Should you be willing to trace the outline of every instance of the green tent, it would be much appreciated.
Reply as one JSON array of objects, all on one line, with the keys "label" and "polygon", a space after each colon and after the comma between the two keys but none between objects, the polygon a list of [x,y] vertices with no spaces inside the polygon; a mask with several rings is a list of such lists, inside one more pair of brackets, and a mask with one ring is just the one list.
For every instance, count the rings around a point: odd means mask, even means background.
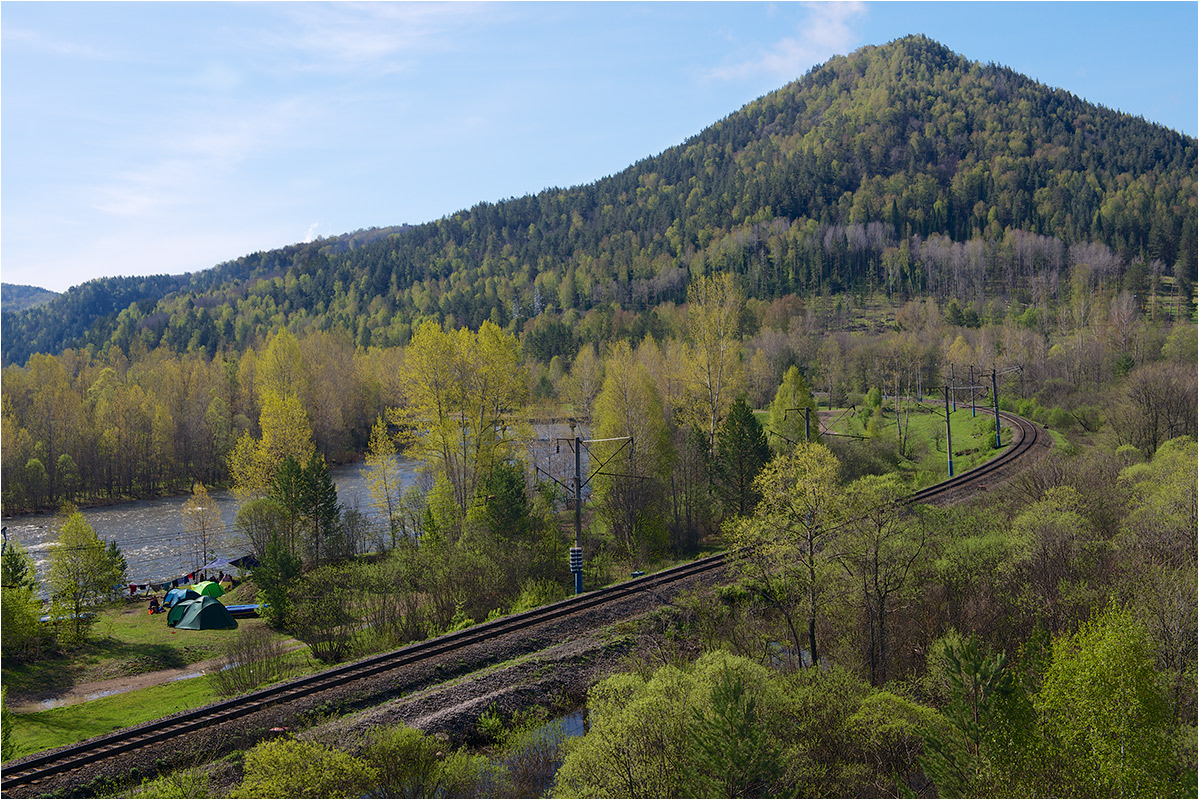
[{"label": "green tent", "polygon": [[235,628],[239,625],[219,600],[206,596],[178,603],[168,612],[167,625],[179,629],[199,630]]},{"label": "green tent", "polygon": [[200,595],[215,598],[222,596],[224,592],[223,588],[218,583],[211,581],[205,581],[193,585],[192,589]]},{"label": "green tent", "polygon": [[175,627],[191,603],[199,597],[176,601],[170,608],[166,620],[168,627]]}]

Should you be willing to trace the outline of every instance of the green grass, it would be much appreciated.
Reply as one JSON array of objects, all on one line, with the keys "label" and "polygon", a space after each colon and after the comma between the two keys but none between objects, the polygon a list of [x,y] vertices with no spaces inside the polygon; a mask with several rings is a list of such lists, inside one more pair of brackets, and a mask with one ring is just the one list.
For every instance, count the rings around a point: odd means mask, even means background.
[{"label": "green grass", "polygon": [[[913,405],[911,416],[905,421],[910,425],[908,453],[910,457],[899,464],[899,471],[916,490],[948,478],[945,414],[943,405]],[[998,456],[1003,450],[994,450],[993,411],[979,406],[972,418],[970,406],[959,404],[957,411],[950,413],[955,476]],[[831,430],[841,433],[864,435],[866,431],[859,413],[847,411],[831,426]],[[897,437],[895,408],[884,403],[882,419],[876,424],[887,437]],[[1001,435],[1004,448],[1010,443],[1011,433],[1004,428]]]},{"label": "green grass", "polygon": [[[221,699],[213,689],[208,676],[198,676],[42,711],[13,715],[13,758],[77,742],[122,728],[146,722],[181,711],[198,707]],[[318,671],[329,666],[313,662],[304,648],[288,653],[284,658],[285,677],[289,678]]]},{"label": "green grass", "polygon": [[[10,697],[60,693],[70,690],[73,685],[167,669],[175,669],[220,656],[226,644],[237,632],[233,630],[213,630],[201,631],[179,630],[167,627],[165,614],[149,615],[144,602],[119,601],[100,609],[86,642],[72,649],[66,654],[46,658],[31,664],[22,664],[13,659],[6,659],[0,674],[4,686],[8,687]],[[262,625],[261,620],[239,620],[239,625]]]},{"label": "green grass", "polygon": [[15,714],[12,733],[13,757],[19,757],[83,740],[122,728],[162,717],[180,711],[197,707],[218,700],[207,677],[196,677],[77,704],[28,714]]},{"label": "green grass", "polygon": [[[238,630],[179,630],[166,626],[166,614],[148,615],[146,601],[119,600],[97,610],[98,616],[85,642],[64,652],[25,664],[14,658],[3,659],[0,680],[8,691],[8,701],[48,699],[65,694],[84,684],[169,669],[179,669],[223,655],[227,644],[237,636]],[[77,741],[216,700],[207,677],[184,680],[29,714],[15,714],[14,751],[21,755]],[[294,673],[314,670],[304,650],[289,654],[287,663]],[[266,625],[259,619],[241,619],[238,628]],[[282,634],[275,634],[281,641],[290,638]]]}]

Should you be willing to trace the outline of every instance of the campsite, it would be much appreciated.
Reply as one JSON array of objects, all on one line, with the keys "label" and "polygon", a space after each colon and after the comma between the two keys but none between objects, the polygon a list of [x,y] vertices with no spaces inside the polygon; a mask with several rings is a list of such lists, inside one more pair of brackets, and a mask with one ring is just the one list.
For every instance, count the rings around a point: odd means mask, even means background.
[{"label": "campsite", "polygon": [[222,597],[229,605],[198,595],[190,585],[173,590],[182,601],[175,607],[189,608],[184,603],[206,599],[238,614],[237,627],[214,627],[203,622],[196,627],[168,626],[168,613],[148,614],[146,598],[124,598],[97,610],[92,640],[70,656],[55,656],[17,670],[4,663],[4,682],[8,689],[7,706],[22,713],[22,724],[14,734],[14,752],[22,755],[80,741],[116,728],[219,700],[209,674],[241,631],[250,628],[263,630],[288,649],[285,664],[286,674],[301,674],[315,668],[302,646],[284,634],[274,633],[260,619],[245,616],[245,609],[254,607],[236,590]]}]

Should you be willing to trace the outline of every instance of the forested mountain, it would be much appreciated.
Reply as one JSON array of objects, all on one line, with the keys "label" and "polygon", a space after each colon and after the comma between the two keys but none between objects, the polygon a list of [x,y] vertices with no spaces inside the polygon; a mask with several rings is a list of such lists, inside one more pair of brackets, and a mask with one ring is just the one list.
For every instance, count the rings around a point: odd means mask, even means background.
[{"label": "forested mountain", "polygon": [[0,284],[0,307],[4,311],[20,311],[44,305],[57,297],[58,293],[38,287],[10,284]]},{"label": "forested mountain", "polygon": [[4,315],[4,363],[24,363],[32,353],[112,343],[128,354],[135,341],[178,351],[241,352],[284,324],[296,332],[342,330],[360,345],[404,345],[424,318],[476,328],[486,319],[527,336],[539,359],[571,352],[578,339],[602,342],[620,335],[612,317],[633,315],[629,335],[655,330],[655,306],[683,302],[690,276],[720,271],[735,273],[751,298],[883,292],[892,298],[950,297],[983,318],[1056,294],[1060,282],[1071,275],[1090,285],[1128,290],[1140,300],[1166,290],[1189,304],[1196,273],[1196,141],[1158,125],[1096,106],[996,65],[973,63],[925,37],[910,37],[829,60],[799,80],[744,107],[682,144],[592,184],[490,203],[412,228],[377,229],[251,255],[187,277],[91,280],[40,309]]},{"label": "forested mountain", "polygon": [[[267,624],[310,646],[314,658],[337,662],[557,600],[572,583],[587,590],[716,548],[730,550],[728,585],[674,599],[641,630],[621,626],[636,671],[596,685],[588,697],[590,726],[566,756],[554,790],[567,796],[1196,796],[1196,139],[1082,101],[997,66],[969,62],[928,39],[912,37],[837,58],[699,133],[689,141],[589,185],[486,204],[415,227],[366,230],[241,258],[192,276],[95,280],[37,310],[6,314],[0,375],[0,509],[4,515],[183,493],[183,532],[194,545],[196,567],[208,561],[208,488],[229,488],[240,501],[234,527],[260,566],[251,574]],[[1014,442],[983,408],[1008,409],[1044,427],[1042,455],[1022,463],[1019,476],[978,482],[973,500],[943,510],[900,501],[914,489],[989,459]],[[48,672],[36,584],[11,546],[3,564],[4,660]],[[446,792],[537,795],[504,782],[518,752],[544,754],[524,733],[491,738],[495,767],[428,744],[481,778]],[[413,793],[361,761],[362,784],[268,790],[256,782],[255,750],[228,795]],[[366,494],[338,497],[327,464],[361,459]],[[79,547],[50,549],[52,590],[60,607],[78,585],[60,565]],[[357,746],[356,758],[396,764],[399,747]],[[570,482],[586,448],[586,504]]]}]

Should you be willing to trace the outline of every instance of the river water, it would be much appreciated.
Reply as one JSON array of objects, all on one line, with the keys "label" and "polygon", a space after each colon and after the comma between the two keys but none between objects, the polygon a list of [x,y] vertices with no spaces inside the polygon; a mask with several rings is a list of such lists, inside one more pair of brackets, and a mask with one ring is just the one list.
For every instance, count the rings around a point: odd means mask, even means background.
[{"label": "river water", "polygon": [[[100,538],[106,542],[115,539],[126,559],[128,581],[137,584],[168,582],[199,566],[192,541],[183,529],[182,511],[190,494],[81,510],[84,516]],[[5,537],[17,540],[28,549],[37,566],[43,596],[47,594],[45,582],[49,566],[49,551],[59,538],[61,520],[51,513],[6,518],[3,523]],[[538,480],[549,480],[548,475],[569,486],[574,467],[572,452],[568,444],[558,444],[556,437],[573,436],[564,425],[534,425],[536,441],[529,447],[528,458],[538,466]],[[347,508],[355,508],[367,518],[368,524],[385,527],[385,514],[374,506],[363,472],[365,464],[359,463],[330,467],[330,474],[338,493],[338,501]],[[213,557],[231,559],[248,554],[250,549],[234,525],[240,501],[230,493],[213,491],[210,495],[221,515],[222,524],[209,547]],[[420,462],[399,458],[397,464],[403,491],[417,482]],[[583,463],[586,469],[587,454],[584,450]]]},{"label": "river water", "polygon": [[[183,530],[183,508],[190,495],[131,502],[82,510],[83,515],[103,541],[115,540],[126,558],[129,583],[167,582],[194,569],[196,555],[190,538]],[[4,536],[18,541],[28,549],[38,568],[39,580],[44,581],[49,567],[49,550],[59,537],[61,521],[56,515],[45,513],[4,519]],[[379,524],[384,518],[373,505],[360,463],[330,468],[330,472],[340,503],[350,508],[356,507],[372,524]],[[213,491],[210,495],[221,515],[222,527],[217,531],[210,549],[216,558],[233,559],[249,553],[250,549],[234,526],[239,500],[229,492]],[[399,474],[405,489],[416,481],[418,462],[398,458]]]}]

